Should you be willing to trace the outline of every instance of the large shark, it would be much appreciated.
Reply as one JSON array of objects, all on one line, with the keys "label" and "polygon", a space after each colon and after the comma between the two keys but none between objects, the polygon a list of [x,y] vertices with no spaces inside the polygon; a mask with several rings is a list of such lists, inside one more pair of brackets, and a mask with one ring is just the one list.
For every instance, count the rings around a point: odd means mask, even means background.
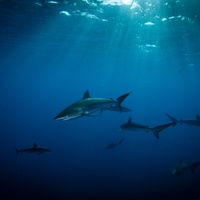
[{"label": "large shark", "polygon": [[122,111],[121,103],[125,100],[124,99],[132,92],[130,91],[120,96],[115,100],[111,98],[91,98],[88,90],[86,90],[84,94],[82,99],[73,103],[67,107],[57,115],[54,119],[57,120],[70,120],[78,118],[85,116],[97,116],[95,115],[90,114],[99,110],[101,111],[105,109],[109,108],[113,106],[118,106],[119,110]]},{"label": "large shark", "polygon": [[200,162],[197,162],[190,165],[186,163],[183,163],[181,159],[179,163],[179,164],[174,167],[171,171],[172,174],[175,175],[179,176],[183,174],[184,172],[189,171],[191,171],[194,175],[195,171],[193,170],[196,170],[194,169],[200,165]]},{"label": "large shark", "polygon": [[146,126],[132,122],[131,116],[128,121],[128,122],[122,124],[120,127],[122,130],[135,131],[145,131],[147,132],[152,131],[154,133],[155,137],[159,139],[159,133],[163,130],[173,125],[175,125],[175,122],[170,123],[161,125],[160,126],[152,127]]},{"label": "large shark", "polygon": [[182,120],[178,120],[175,118],[171,116],[166,113],[166,116],[173,122],[184,124],[196,126],[200,126],[200,117],[197,113],[196,115],[196,119]]},{"label": "large shark", "polygon": [[105,149],[108,149],[106,150],[111,149],[112,149],[119,145],[123,142],[124,138],[121,139],[121,140],[117,142],[113,142],[105,147]]},{"label": "large shark", "polygon": [[50,152],[53,150],[43,147],[39,146],[35,143],[34,142],[33,147],[29,148],[27,148],[19,150],[16,148],[15,149],[18,156],[18,153],[28,153],[26,154],[32,153],[38,155],[42,154],[43,153]]}]

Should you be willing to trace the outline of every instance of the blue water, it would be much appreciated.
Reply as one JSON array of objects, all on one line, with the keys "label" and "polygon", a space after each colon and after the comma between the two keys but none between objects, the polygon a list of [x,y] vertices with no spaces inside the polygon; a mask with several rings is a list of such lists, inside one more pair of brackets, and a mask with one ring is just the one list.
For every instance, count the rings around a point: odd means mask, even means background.
[{"label": "blue water", "polygon": [[[4,199],[14,198],[29,199],[125,199],[167,199],[196,196],[200,198],[200,167],[195,169],[194,175],[188,171],[179,177],[171,174],[171,169],[179,163],[180,159],[187,163],[192,163],[200,161],[200,127],[180,124],[162,131],[158,140],[151,132],[131,132],[120,130],[120,125],[125,122],[131,117],[134,122],[152,127],[170,122],[165,113],[169,114],[178,119],[195,119],[196,114],[200,114],[200,56],[200,23],[199,12],[200,4],[196,0],[162,1],[114,1],[67,1],[45,1],[35,0],[27,1],[1,0],[0,5],[0,95],[0,117],[1,121],[0,132],[0,175],[1,179],[0,196],[5,195]],[[133,91],[122,104],[133,111],[124,113],[104,111],[99,117],[84,117],[69,121],[57,121],[53,119],[62,109],[81,98],[88,88],[91,97],[116,98],[126,92]],[[15,148],[21,149],[32,147],[33,143],[52,149],[52,152],[37,156],[30,154],[20,154],[16,156]],[[116,141],[125,138],[122,144],[111,150],[104,150],[105,146]]]}]

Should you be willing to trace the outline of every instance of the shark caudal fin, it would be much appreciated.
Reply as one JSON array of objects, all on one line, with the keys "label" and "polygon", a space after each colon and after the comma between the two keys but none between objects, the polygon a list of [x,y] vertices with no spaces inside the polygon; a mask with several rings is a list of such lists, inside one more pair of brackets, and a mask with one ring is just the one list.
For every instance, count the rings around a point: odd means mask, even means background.
[{"label": "shark caudal fin", "polygon": [[[166,113],[166,115],[171,121],[176,123],[179,122],[178,120],[171,116]],[[175,124],[174,123],[174,125],[175,125]]]},{"label": "shark caudal fin", "polygon": [[153,132],[156,138],[159,139],[159,133],[163,130],[169,127],[170,126],[172,126],[176,123],[174,122],[166,124],[165,124],[158,126],[157,126],[153,128],[152,129]]},{"label": "shark caudal fin", "polygon": [[132,93],[132,91],[130,91],[122,95],[117,98],[118,104],[118,106],[120,110],[121,113],[122,111],[122,109],[121,104],[128,95]]},{"label": "shark caudal fin", "polygon": [[192,174],[195,174],[195,171],[194,171],[200,164],[200,162],[198,162],[193,164],[190,166],[190,167]]}]

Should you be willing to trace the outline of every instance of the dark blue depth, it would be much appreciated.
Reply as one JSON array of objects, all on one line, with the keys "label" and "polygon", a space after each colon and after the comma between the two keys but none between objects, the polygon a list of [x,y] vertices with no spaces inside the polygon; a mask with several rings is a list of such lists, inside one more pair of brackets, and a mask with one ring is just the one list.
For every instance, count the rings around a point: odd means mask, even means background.
[{"label": "dark blue depth", "polygon": [[[172,173],[173,168],[185,164],[191,165],[200,161],[200,127],[196,124],[183,124],[180,120],[196,120],[196,114],[200,114],[200,67],[199,51],[200,41],[199,11],[200,5],[197,1],[118,1],[114,4],[110,1],[80,1],[55,1],[35,0],[27,1],[1,0],[0,5],[0,95],[0,117],[1,121],[0,132],[0,175],[1,179],[0,198],[43,199],[133,199],[137,200],[185,198],[200,197],[199,187],[200,179],[200,167],[196,166],[192,174],[190,166],[179,176]],[[67,106],[81,99],[87,89],[91,97],[110,98],[114,99],[129,91],[133,92],[122,102],[123,106],[133,111],[123,112],[105,110],[92,113],[97,116],[85,116],[69,121],[54,120],[55,116]],[[173,126],[168,127],[159,133],[159,139],[155,137],[152,130],[134,131],[121,130],[120,126],[131,118],[133,122],[147,127],[154,127],[173,122],[165,113],[180,121]],[[36,149],[37,145],[52,150],[52,152],[42,152]],[[33,152],[27,155],[27,151]]]}]

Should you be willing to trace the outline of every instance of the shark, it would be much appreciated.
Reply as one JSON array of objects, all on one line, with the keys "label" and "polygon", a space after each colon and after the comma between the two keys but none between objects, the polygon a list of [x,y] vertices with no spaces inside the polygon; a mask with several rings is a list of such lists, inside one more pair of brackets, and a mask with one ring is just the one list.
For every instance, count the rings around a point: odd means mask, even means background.
[{"label": "shark", "polygon": [[178,165],[175,166],[171,171],[172,174],[175,175],[179,176],[186,172],[187,171],[191,171],[193,175],[194,173],[195,175],[195,171],[194,171],[200,164],[200,162],[197,162],[190,165],[186,163],[183,163],[182,160],[183,159],[181,159]]},{"label": "shark", "polygon": [[172,122],[176,122],[177,123],[191,125],[196,126],[200,126],[200,117],[197,113],[196,115],[196,119],[181,120],[178,120],[175,118],[166,113],[166,115]]},{"label": "shark", "polygon": [[57,115],[54,118],[54,120],[63,120],[63,121],[75,119],[85,116],[97,116],[99,115],[94,115],[91,113],[101,110],[107,109],[113,106],[117,106],[120,111],[122,112],[122,109],[121,104],[127,96],[128,96],[133,92],[131,91],[130,91],[120,96],[115,100],[111,98],[92,98],[88,90],[86,90],[84,94],[82,99],[75,102],[70,105],[63,110]]},{"label": "shark", "polygon": [[106,150],[112,149],[119,145],[121,145],[122,141],[123,143],[124,138],[123,138],[117,142],[113,142],[105,147]]},{"label": "shark", "polygon": [[19,153],[25,153],[29,154],[32,153],[37,155],[35,156],[37,156],[43,153],[50,152],[53,150],[44,147],[38,146],[35,142],[31,148],[27,148],[19,150],[20,149],[15,148],[17,156]]},{"label": "shark", "polygon": [[145,131],[147,132],[152,131],[156,138],[159,139],[159,133],[163,130],[171,126],[175,125],[175,122],[165,124],[153,127],[151,127],[143,125],[136,123],[133,122],[131,116],[128,120],[128,122],[124,123],[120,126],[121,130],[134,131]]}]

